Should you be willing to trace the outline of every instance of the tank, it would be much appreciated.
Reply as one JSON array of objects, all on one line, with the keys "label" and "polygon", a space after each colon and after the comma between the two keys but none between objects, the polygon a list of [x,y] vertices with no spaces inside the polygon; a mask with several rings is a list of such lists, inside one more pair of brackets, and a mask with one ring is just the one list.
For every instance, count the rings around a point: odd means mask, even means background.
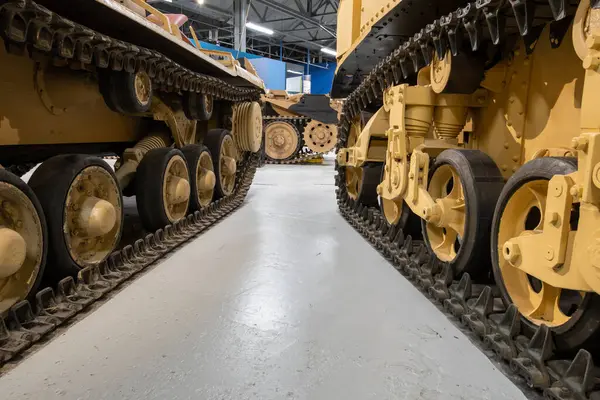
[{"label": "tank", "polygon": [[[583,383],[593,379],[592,360],[598,356],[600,325],[600,264],[599,260],[600,150],[595,143],[600,139],[599,89],[600,9],[595,1],[480,0],[476,1],[379,1],[341,0],[338,13],[337,54],[338,63],[332,95],[346,97],[339,127],[337,150],[337,196],[341,213],[406,276],[444,310],[470,328],[481,341],[548,398],[588,398],[593,386],[569,387],[569,378]],[[556,359],[565,360],[566,372],[555,364]]]},{"label": "tank", "polygon": [[[0,32],[4,46],[0,46],[0,316],[0,362],[5,361],[152,261],[233,210],[242,202],[258,163],[262,137],[262,118],[260,97],[264,90],[263,82],[229,55],[202,49],[192,30],[191,39],[180,29],[186,16],[163,14],[142,0],[10,0],[0,3]],[[125,197],[134,197],[143,231],[124,244],[122,232],[130,222],[124,218]],[[40,162],[27,183],[19,177]],[[104,159],[111,155],[117,157],[114,170]],[[51,287],[38,292],[42,281]]]},{"label": "tank", "polygon": [[337,142],[337,134],[338,114],[341,108],[339,102],[324,95],[297,94],[291,95],[283,90],[270,90],[261,97],[265,105],[264,118],[264,155],[266,163],[289,164],[307,162],[318,159],[324,154],[333,150]]}]

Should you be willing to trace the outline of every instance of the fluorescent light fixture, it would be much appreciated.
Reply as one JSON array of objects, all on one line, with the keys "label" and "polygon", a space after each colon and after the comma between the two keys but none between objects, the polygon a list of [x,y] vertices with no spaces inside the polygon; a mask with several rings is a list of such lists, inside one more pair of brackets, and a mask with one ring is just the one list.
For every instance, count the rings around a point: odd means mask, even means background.
[{"label": "fluorescent light fixture", "polygon": [[255,31],[263,33],[269,35],[273,35],[274,31],[266,27],[256,24],[252,22],[247,22],[246,25],[247,28]]},{"label": "fluorescent light fixture", "polygon": [[204,4],[204,0],[196,0],[197,4],[202,5]]},{"label": "fluorescent light fixture", "polygon": [[321,52],[325,53],[330,55],[337,56],[337,52],[334,50],[326,47],[322,47],[324,48],[321,48]]},{"label": "fluorescent light fixture", "polygon": [[163,2],[172,3],[172,0],[162,0]]},{"label": "fluorescent light fixture", "polygon": [[294,74],[303,75],[303,73],[301,72],[288,69],[287,72],[290,73]]}]

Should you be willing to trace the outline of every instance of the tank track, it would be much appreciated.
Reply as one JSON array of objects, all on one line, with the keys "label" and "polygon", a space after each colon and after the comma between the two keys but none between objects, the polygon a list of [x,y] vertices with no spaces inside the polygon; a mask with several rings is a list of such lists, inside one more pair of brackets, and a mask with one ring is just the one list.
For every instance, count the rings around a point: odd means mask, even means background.
[{"label": "tank track", "polygon": [[298,131],[299,135],[299,143],[301,143],[298,150],[291,158],[284,160],[278,160],[270,158],[265,153],[264,160],[264,164],[288,165],[293,164],[303,164],[322,157],[322,153],[316,153],[310,150],[304,148],[304,144],[303,133],[304,129],[311,120],[310,118],[299,116],[301,117],[271,116],[262,117],[265,122],[265,127],[268,122],[281,121],[288,122],[294,125]]},{"label": "tank track", "polygon": [[84,268],[78,274],[76,278],[68,277],[61,280],[56,287],[56,291],[51,288],[42,289],[35,296],[35,305],[25,300],[14,305],[5,315],[0,317],[0,374],[15,365],[15,358],[36,343],[48,336],[57,329],[87,311],[91,305],[103,301],[110,292],[118,288],[122,283],[132,280],[137,274],[158,261],[164,256],[188,241],[196,238],[235,210],[242,204],[250,187],[258,165],[259,155],[246,153],[240,164],[236,178],[236,188],[233,194],[214,202],[207,208],[189,215],[184,219],[149,234],[115,252],[104,262],[97,266]]},{"label": "tank track", "polygon": [[[474,282],[467,273],[456,281],[450,266],[430,254],[424,242],[415,240],[409,235],[405,237],[402,230],[389,226],[377,208],[367,207],[350,198],[345,185],[345,170],[336,163],[336,195],[340,213],[352,227],[370,242],[374,248],[467,334],[491,360],[504,366],[503,372],[516,383],[524,383],[532,389],[530,395],[559,400],[600,399],[600,373],[594,366],[593,355],[581,348],[573,358],[561,359],[555,354],[552,334],[549,328],[542,324],[531,337],[525,336],[520,323],[520,314],[514,305],[505,308],[496,285]],[[363,111],[381,105],[384,89],[406,82],[421,68],[431,62],[431,49],[442,56],[449,48],[455,55],[459,50],[458,37],[464,34],[457,29],[464,29],[473,51],[477,51],[484,31],[495,45],[508,34],[519,34],[524,37],[527,52],[531,50],[541,31],[540,26],[551,23],[551,38],[560,40],[567,31],[572,15],[567,15],[568,6],[572,3],[565,0],[550,0],[544,5],[528,0],[501,1],[495,0],[478,0],[432,23],[401,45],[374,68],[348,97],[345,103],[339,128],[338,149],[346,146],[351,121]],[[534,8],[544,7],[551,11],[552,18],[534,18]],[[506,15],[506,24],[498,24],[498,15]]]},{"label": "tank track", "polygon": [[178,64],[159,52],[114,39],[64,18],[31,0],[5,0],[0,3],[0,34],[8,51],[19,56],[26,50],[33,59],[43,56],[51,57],[55,65],[89,70],[93,68],[134,73],[141,71],[146,71],[153,83],[159,90],[169,92],[188,91],[212,95],[220,99],[232,101],[257,101],[260,97],[260,90],[256,88],[240,88],[214,77],[194,72]]},{"label": "tank track", "polygon": [[[100,265],[81,269],[76,278],[68,277],[60,281],[55,289],[46,287],[35,295],[35,304],[25,300],[16,304],[0,317],[0,373],[15,363],[17,357],[32,346],[100,301],[110,292],[187,241],[196,237],[239,207],[243,202],[251,184],[259,162],[259,154],[244,153],[237,170],[234,193],[216,201],[203,210],[145,236],[115,252]],[[212,95],[216,98],[233,102],[244,101],[257,101],[260,97],[260,89],[236,87],[222,80],[188,70],[158,52],[113,39],[68,20],[29,0],[5,0],[0,2],[0,34],[8,51],[22,56],[26,51],[31,58],[48,57],[58,66],[91,70],[95,68],[129,72],[146,71],[159,90],[172,92],[189,91]],[[8,170],[21,176],[33,167],[36,163],[5,166]]]}]

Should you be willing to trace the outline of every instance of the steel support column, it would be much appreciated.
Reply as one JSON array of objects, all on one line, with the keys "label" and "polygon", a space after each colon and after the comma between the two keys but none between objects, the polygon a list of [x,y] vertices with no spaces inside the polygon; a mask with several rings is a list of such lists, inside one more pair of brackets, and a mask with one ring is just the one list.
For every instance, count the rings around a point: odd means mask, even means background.
[{"label": "steel support column", "polygon": [[246,52],[246,18],[248,6],[248,0],[234,0],[233,3],[234,25],[234,48],[239,51]]}]

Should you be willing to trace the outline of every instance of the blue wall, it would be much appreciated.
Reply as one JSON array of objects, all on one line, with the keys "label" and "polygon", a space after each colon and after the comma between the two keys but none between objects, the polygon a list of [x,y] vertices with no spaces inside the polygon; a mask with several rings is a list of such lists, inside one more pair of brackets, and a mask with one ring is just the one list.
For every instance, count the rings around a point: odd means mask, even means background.
[{"label": "blue wall", "polygon": [[[277,90],[285,90],[286,86],[286,63],[278,60],[267,58],[253,54],[237,51],[230,48],[223,47],[210,43],[201,41],[201,46],[206,49],[224,51],[231,53],[236,58],[246,58],[250,59],[260,78],[264,81],[266,88]],[[316,64],[322,67],[326,66],[329,68],[320,68],[313,65],[309,65],[308,72],[311,76],[311,94],[330,94],[336,66],[336,63],[323,64]]]},{"label": "blue wall", "polygon": [[260,57],[252,59],[251,62],[261,79],[264,81],[266,88],[274,90],[285,90],[286,86],[286,63],[278,60]]},{"label": "blue wall", "polygon": [[[327,69],[321,68],[311,65],[309,67],[309,73],[311,76],[311,94],[329,94],[331,90],[335,71],[336,67],[336,63],[329,63]],[[327,64],[323,63],[317,65],[321,66],[326,66]]]}]

